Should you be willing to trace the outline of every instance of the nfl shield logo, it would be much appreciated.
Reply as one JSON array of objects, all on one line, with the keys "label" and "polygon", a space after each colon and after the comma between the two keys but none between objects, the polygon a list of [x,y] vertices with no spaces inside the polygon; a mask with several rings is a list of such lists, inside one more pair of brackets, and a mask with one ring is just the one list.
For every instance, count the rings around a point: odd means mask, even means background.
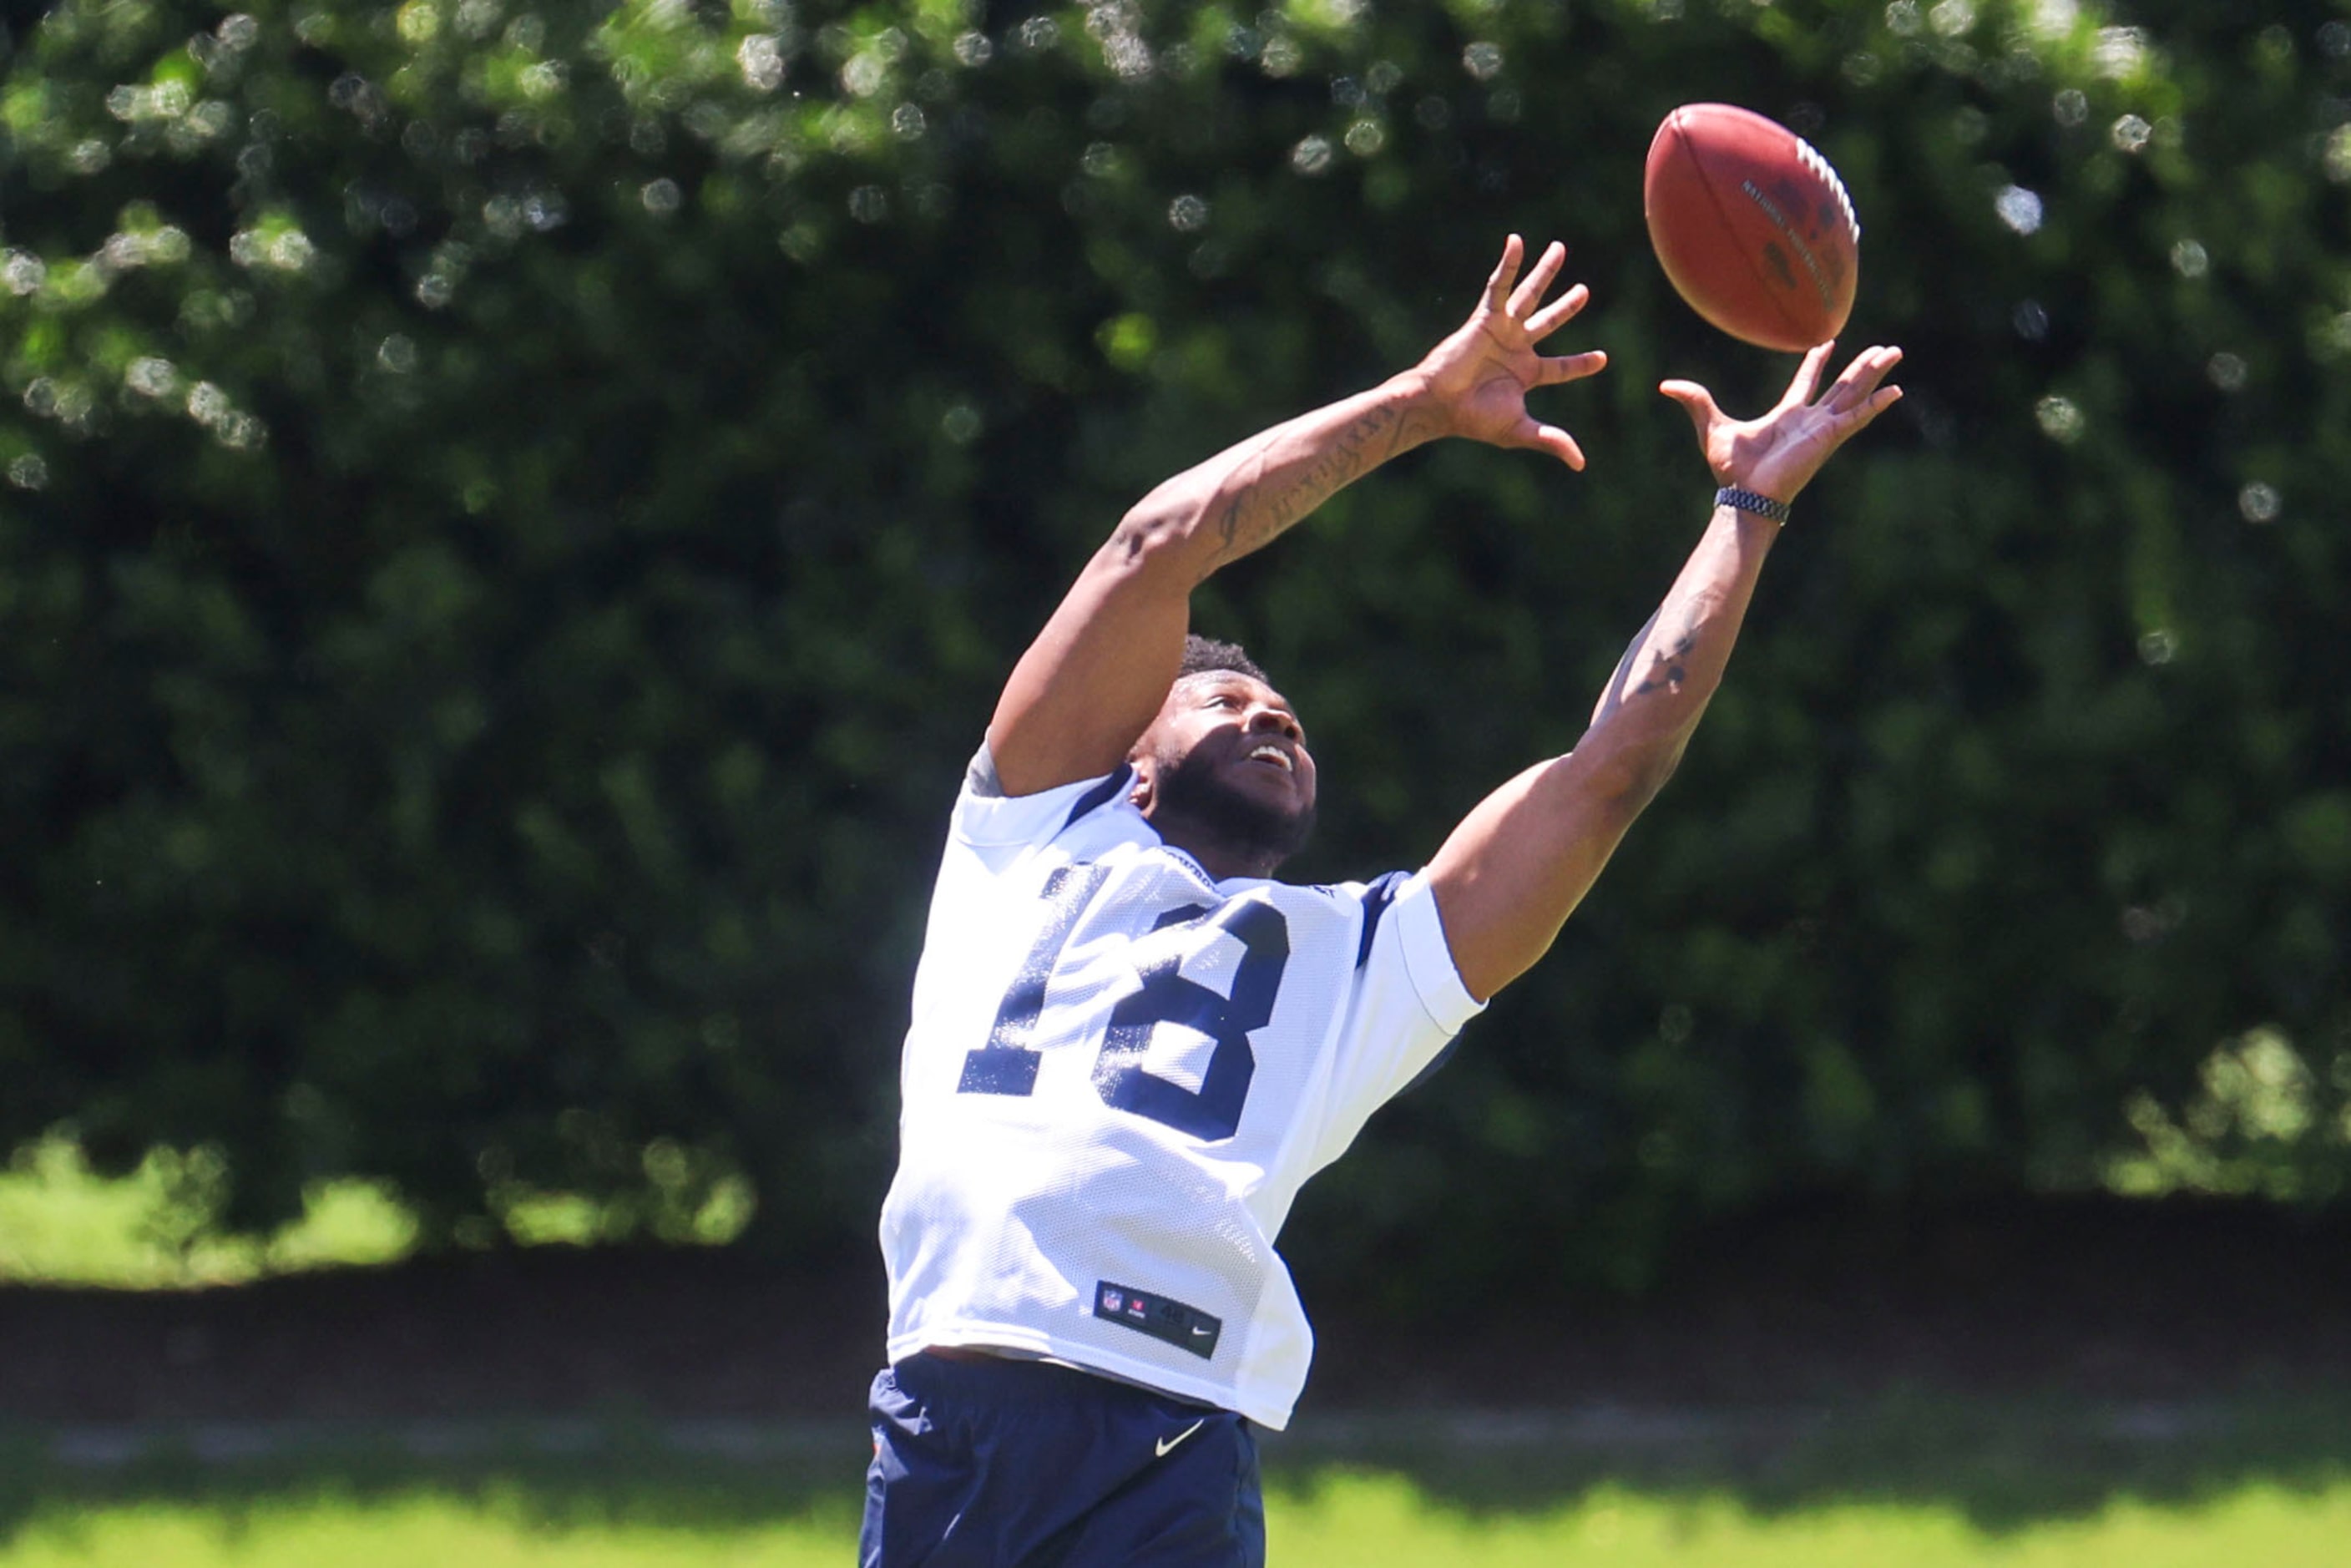
[{"label": "nfl shield logo", "polygon": [[1118,1291],[1106,1289],[1102,1293],[1102,1306],[1103,1311],[1114,1312],[1121,1310],[1123,1303],[1122,1295]]}]

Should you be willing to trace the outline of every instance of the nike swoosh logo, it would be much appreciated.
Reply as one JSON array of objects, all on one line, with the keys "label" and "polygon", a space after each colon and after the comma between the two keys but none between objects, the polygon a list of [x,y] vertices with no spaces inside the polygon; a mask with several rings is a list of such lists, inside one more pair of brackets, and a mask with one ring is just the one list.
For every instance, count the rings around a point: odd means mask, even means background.
[{"label": "nike swoosh logo", "polygon": [[1160,1439],[1155,1446],[1156,1457],[1164,1457],[1200,1429],[1205,1424],[1205,1418],[1201,1418],[1182,1432],[1171,1438]]}]

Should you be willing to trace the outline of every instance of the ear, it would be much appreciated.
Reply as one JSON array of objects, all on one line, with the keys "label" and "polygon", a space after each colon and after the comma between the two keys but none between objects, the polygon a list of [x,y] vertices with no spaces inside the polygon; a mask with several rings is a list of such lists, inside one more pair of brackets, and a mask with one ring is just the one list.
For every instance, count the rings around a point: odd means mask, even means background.
[{"label": "ear", "polygon": [[1139,749],[1129,757],[1128,761],[1134,773],[1128,795],[1130,802],[1147,816],[1155,797],[1155,763],[1148,754]]}]

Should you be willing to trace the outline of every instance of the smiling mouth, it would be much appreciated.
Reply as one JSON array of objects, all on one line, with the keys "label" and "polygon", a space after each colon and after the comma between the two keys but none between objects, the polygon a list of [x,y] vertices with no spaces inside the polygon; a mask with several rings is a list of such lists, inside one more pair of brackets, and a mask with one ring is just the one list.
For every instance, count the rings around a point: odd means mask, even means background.
[{"label": "smiling mouth", "polygon": [[1287,752],[1277,746],[1266,742],[1251,749],[1244,759],[1249,762],[1269,764],[1286,773],[1295,772],[1295,765]]}]

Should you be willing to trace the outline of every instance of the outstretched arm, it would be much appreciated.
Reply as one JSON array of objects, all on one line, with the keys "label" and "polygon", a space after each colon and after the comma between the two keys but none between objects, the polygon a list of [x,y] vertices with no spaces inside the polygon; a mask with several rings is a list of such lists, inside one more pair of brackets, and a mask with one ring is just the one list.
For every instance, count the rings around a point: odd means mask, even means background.
[{"label": "outstretched arm", "polygon": [[[1670,777],[1718,685],[1779,525],[1759,515],[1721,505],[1659,608],[1627,650],[1597,703],[1590,727],[1572,754],[1540,764],[1510,780],[1471,811],[1431,862],[1432,885],[1456,967],[1472,996],[1487,998],[1542,956],[1629,827]],[[1832,346],[1824,343],[1809,353],[1780,403],[1762,418],[1740,423],[1724,416],[1705,389],[1679,381],[1660,388],[1690,413],[1717,483],[1790,502],[1836,449],[1900,397],[1900,388],[1880,385],[1900,359],[1898,349],[1871,348],[1815,399]]]},{"label": "outstretched arm", "polygon": [[1179,667],[1192,590],[1218,568],[1269,543],[1342,487],[1396,455],[1441,435],[1462,435],[1497,445],[1541,449],[1580,469],[1583,456],[1565,431],[1536,421],[1524,407],[1529,390],[1594,374],[1606,361],[1598,352],[1548,359],[1535,346],[1578,312],[1589,297],[1580,285],[1547,305],[1542,300],[1564,262],[1564,247],[1552,245],[1521,282],[1522,245],[1513,235],[1470,318],[1416,366],[1377,387],[1270,429],[1161,484],[1133,508],[1087,565],[1010,676],[987,731],[990,749],[1006,792],[1020,796],[1107,772],[1121,762],[1159,709]]}]

